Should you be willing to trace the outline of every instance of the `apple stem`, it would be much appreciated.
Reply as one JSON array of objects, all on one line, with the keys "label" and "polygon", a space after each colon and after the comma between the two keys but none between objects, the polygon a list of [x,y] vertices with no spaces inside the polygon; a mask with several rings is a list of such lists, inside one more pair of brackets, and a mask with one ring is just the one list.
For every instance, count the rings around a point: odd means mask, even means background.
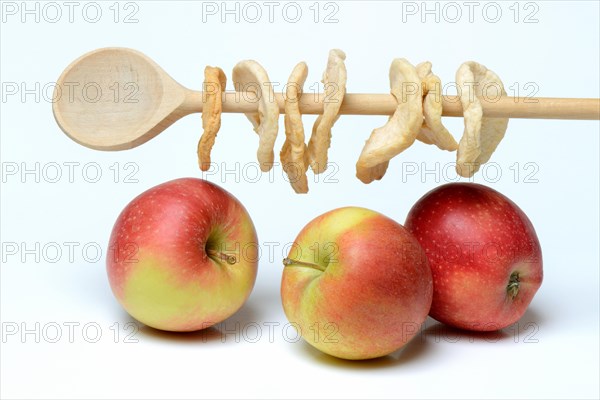
[{"label": "apple stem", "polygon": [[519,273],[515,271],[511,275],[509,280],[509,284],[507,286],[507,292],[511,299],[514,300],[518,294],[520,282],[519,284]]},{"label": "apple stem", "polygon": [[212,258],[212,257],[216,257],[221,260],[225,261],[229,264],[232,265],[236,263],[237,261],[235,256],[226,254],[212,249],[208,249],[210,250],[207,250],[207,254]]},{"label": "apple stem", "polygon": [[325,271],[326,268],[320,265],[303,261],[293,259],[289,258],[284,258],[283,261],[284,266],[288,266],[294,264],[300,265],[308,267],[322,271]]}]

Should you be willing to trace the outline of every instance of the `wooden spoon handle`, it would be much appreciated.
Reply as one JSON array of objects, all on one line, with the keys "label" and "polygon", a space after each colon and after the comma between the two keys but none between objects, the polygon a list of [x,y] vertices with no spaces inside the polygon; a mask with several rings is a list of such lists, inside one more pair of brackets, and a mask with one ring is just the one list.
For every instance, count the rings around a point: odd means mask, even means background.
[{"label": "wooden spoon handle", "polygon": [[[504,97],[493,101],[481,100],[485,117],[493,117],[543,119],[594,120],[600,120],[600,98],[534,98]],[[349,115],[391,115],[395,111],[397,103],[394,97],[390,94],[346,94],[340,109],[340,114]],[[223,104],[222,111],[226,113],[251,113],[257,111],[258,103],[253,94],[242,92],[225,92],[223,98]],[[304,93],[300,99],[300,110],[302,114],[322,114],[323,108],[324,94]],[[458,96],[446,96],[442,96],[443,116],[462,117],[463,111]],[[202,92],[190,91],[182,108],[188,113],[202,112]],[[284,98],[282,94],[274,94],[282,114],[284,111]]]}]

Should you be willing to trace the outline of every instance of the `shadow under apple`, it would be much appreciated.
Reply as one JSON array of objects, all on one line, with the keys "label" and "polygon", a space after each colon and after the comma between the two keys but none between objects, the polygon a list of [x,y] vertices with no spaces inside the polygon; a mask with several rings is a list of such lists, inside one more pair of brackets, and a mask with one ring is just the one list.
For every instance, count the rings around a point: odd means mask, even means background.
[{"label": "shadow under apple", "polygon": [[335,357],[322,352],[306,342],[302,340],[295,344],[297,351],[319,363],[330,366],[347,369],[376,369],[396,367],[410,363],[418,359],[423,359],[425,354],[430,352],[431,348],[430,344],[418,333],[416,336],[400,349],[386,356],[364,360],[348,360]]},{"label": "shadow under apple", "polygon": [[189,332],[173,332],[156,329],[139,323],[139,332],[143,335],[149,338],[167,341],[178,342],[194,342],[200,344],[211,342],[234,343],[237,341],[232,337],[228,339],[227,335],[239,334],[239,330],[247,325],[261,320],[261,316],[260,307],[250,298],[239,310],[230,317],[223,321],[212,326],[201,330]]},{"label": "shadow under apple", "polygon": [[512,325],[501,330],[486,332],[469,331],[448,326],[428,317],[419,333],[402,348],[386,356],[367,360],[345,360],[324,353],[302,340],[295,345],[297,351],[319,363],[330,366],[349,369],[373,369],[398,367],[422,360],[429,354],[434,353],[435,346],[443,342],[448,343],[465,342],[487,342],[491,344],[501,342],[536,340],[533,335],[546,318],[533,307],[529,307],[521,319]]},{"label": "shadow under apple", "polygon": [[495,331],[481,332],[462,329],[448,326],[429,317],[427,322],[431,321],[431,324],[422,330],[422,334],[426,339],[437,343],[444,342],[451,343],[468,341],[469,342],[484,342],[493,343],[500,342],[537,340],[533,337],[545,320],[545,315],[540,314],[538,310],[533,307],[529,307],[523,316],[515,323],[505,328]]}]

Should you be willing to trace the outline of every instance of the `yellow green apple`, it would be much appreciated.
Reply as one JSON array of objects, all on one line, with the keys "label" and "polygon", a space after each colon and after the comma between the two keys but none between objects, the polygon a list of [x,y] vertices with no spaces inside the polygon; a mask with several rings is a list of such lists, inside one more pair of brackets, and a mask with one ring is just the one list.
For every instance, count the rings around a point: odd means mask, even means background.
[{"label": "yellow green apple", "polygon": [[183,178],[164,183],[148,190],[131,201],[120,214],[114,226],[109,243],[110,252],[107,257],[107,269],[110,285],[116,298],[129,314],[139,321],[154,328],[170,331],[192,331],[202,329],[222,321],[237,311],[245,302],[253,288],[257,272],[258,255],[258,241],[253,223],[247,211],[235,197],[216,185],[204,180],[192,178]]},{"label": "yellow green apple", "polygon": [[345,207],[328,212],[316,218],[306,225],[299,234],[285,259],[281,288],[282,303],[287,318],[307,342],[325,353],[344,359],[368,359],[387,355],[401,348],[417,334],[429,311],[432,299],[432,276],[424,251],[409,231],[393,220],[372,210],[356,207]]}]

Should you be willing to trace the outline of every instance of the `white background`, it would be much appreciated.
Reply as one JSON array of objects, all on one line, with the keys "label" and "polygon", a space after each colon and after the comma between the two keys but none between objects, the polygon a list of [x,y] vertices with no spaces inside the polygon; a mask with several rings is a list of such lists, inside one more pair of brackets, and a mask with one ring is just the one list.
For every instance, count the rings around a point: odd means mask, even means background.
[{"label": "white background", "polygon": [[[463,16],[455,23],[455,10],[438,5],[441,15],[423,15],[421,1],[416,15],[403,14],[402,2],[336,2],[333,7],[320,3],[317,23],[310,3],[301,3],[302,16],[296,24],[285,20],[281,2],[269,23],[267,7],[260,2],[263,19],[253,24],[254,10],[248,8],[237,23],[234,15],[203,15],[202,3],[187,1],[142,1],[118,4],[118,23],[111,2],[98,2],[103,14],[97,23],[87,22],[80,2],[70,23],[67,6],[56,2],[64,15],[54,24],[55,11],[38,4],[41,16],[3,13],[1,31],[1,150],[2,166],[1,213],[2,258],[1,281],[1,396],[8,398],[190,398],[194,397],[445,398],[599,398],[599,126],[598,121],[511,120],[506,137],[492,158],[492,167],[477,174],[473,181],[490,185],[517,202],[535,224],[543,249],[545,279],[523,320],[501,334],[473,335],[446,330],[431,319],[422,333],[403,350],[385,358],[364,362],[345,362],[319,353],[287,331],[279,296],[283,244],[293,241],[300,229],[316,215],[349,204],[371,208],[402,222],[412,204],[428,190],[455,178],[451,164],[456,156],[419,142],[393,160],[384,180],[365,186],[354,177],[355,160],[372,129],[385,123],[385,117],[342,116],[334,127],[329,160],[336,164],[321,177],[310,175],[310,194],[295,195],[278,167],[255,182],[257,138],[243,114],[226,114],[212,155],[221,172],[207,178],[232,192],[249,209],[264,247],[256,286],[245,307],[221,326],[229,333],[214,329],[198,334],[168,334],[141,327],[130,344],[124,339],[129,318],[112,296],[105,273],[104,254],[113,222],[126,203],[142,191],[164,181],[185,176],[200,176],[194,151],[201,132],[200,114],[186,117],[143,146],[124,152],[100,152],[81,147],[64,135],[56,125],[44,86],[53,82],[73,59],[100,46],[132,47],[146,53],[186,88],[201,89],[204,65],[219,65],[230,75],[232,67],[241,59],[254,58],[266,68],[272,81],[284,83],[294,65],[303,59],[310,67],[305,91],[320,80],[329,48],[339,47],[347,53],[348,92],[386,93],[389,89],[387,74],[392,58],[405,57],[414,63],[429,59],[443,82],[451,82],[460,63],[474,58],[498,73],[513,96],[518,86],[522,96],[537,88],[537,97],[599,97],[599,10],[597,2],[560,2],[500,3],[502,14],[495,24],[495,9],[477,5],[470,23],[467,5],[457,2]],[[445,122],[458,140],[462,132],[461,118],[445,118]],[[41,177],[23,173],[23,168],[34,169],[39,162]],[[326,14],[334,10],[337,22],[323,23]],[[33,332],[21,337],[22,329],[35,330],[38,322],[39,344]],[[70,183],[66,163],[77,163]],[[72,260],[68,255],[68,242],[77,242]],[[303,117],[309,133],[314,115]],[[103,176],[92,184],[96,165]],[[95,328],[101,328],[102,337],[94,344]],[[63,177],[52,184],[56,172],[56,162]],[[122,23],[131,11],[136,23]],[[51,344],[59,325],[63,336]],[[78,323],[69,339],[68,323]],[[63,255],[52,263],[57,245]],[[13,336],[6,332],[16,326],[20,331]],[[15,83],[20,93],[8,96]],[[98,246],[104,252],[100,258],[93,252]],[[532,11],[535,21],[523,22]],[[88,20],[94,18],[94,10],[88,8]],[[22,99],[22,89],[34,89]],[[283,142],[281,129],[276,152]],[[225,168],[239,173],[223,174]],[[406,172],[416,166],[416,175]]]}]

